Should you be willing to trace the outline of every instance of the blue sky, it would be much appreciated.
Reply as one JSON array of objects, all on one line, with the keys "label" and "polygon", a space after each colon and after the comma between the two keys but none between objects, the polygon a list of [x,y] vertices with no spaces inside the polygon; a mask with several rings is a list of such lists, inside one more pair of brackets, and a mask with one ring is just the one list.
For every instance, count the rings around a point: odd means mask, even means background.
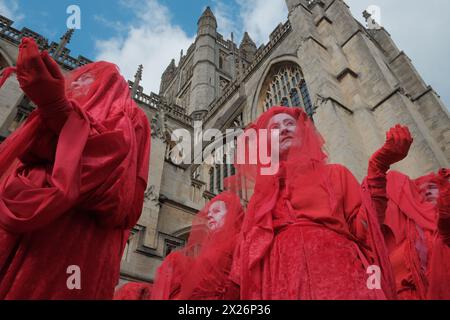
[{"label": "blue sky", "polygon": [[[265,43],[270,33],[279,23],[287,20],[287,10],[284,0],[81,0],[0,0],[0,13],[9,17],[16,21],[14,26],[19,29],[25,26],[43,35],[53,41],[57,41],[66,30],[66,21],[68,17],[66,10],[69,5],[78,5],[81,10],[81,30],[76,31],[69,46],[74,56],[83,55],[91,59],[103,59],[117,63],[126,77],[131,79],[140,63],[144,64],[144,73],[143,86],[146,93],[151,91],[158,92],[161,74],[172,58],[178,59],[182,49],[186,50],[194,39],[197,27],[197,21],[206,6],[210,6],[217,17],[220,32],[228,39],[232,31],[239,42],[244,31],[248,31],[258,45]],[[346,0],[356,17],[362,21],[361,12],[373,3],[379,5],[382,10],[382,25],[389,31],[399,47],[407,53],[427,83],[432,85],[450,107],[450,46],[450,32],[449,23],[450,1],[428,0],[426,4],[421,0]]]},{"label": "blue sky", "polygon": [[[110,38],[117,35],[121,31],[110,26],[116,24],[118,27],[121,23],[124,27],[121,33],[125,35],[127,26],[130,25],[135,18],[135,13],[132,8],[126,6],[121,1],[113,0],[83,0],[79,1],[67,0],[47,0],[43,1],[27,0],[12,1],[6,0],[5,3],[8,4],[15,2],[19,4],[18,16],[19,18],[14,25],[17,28],[27,27],[42,34],[51,40],[58,41],[59,37],[67,30],[66,25],[66,21],[69,15],[66,12],[67,7],[71,5],[78,5],[81,10],[82,22],[81,29],[76,31],[76,34],[71,41],[70,48],[76,55],[81,54],[91,58],[95,50],[95,44],[97,40]],[[175,1],[165,0],[161,0],[160,3],[170,8],[171,19],[177,24],[179,24],[188,35],[194,35],[196,31],[196,22],[204,7],[212,2],[205,0]]]}]

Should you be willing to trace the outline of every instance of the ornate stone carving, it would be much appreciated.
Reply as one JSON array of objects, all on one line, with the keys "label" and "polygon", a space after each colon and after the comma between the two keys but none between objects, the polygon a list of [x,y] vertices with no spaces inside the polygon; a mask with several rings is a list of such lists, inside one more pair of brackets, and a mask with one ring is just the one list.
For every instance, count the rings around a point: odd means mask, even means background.
[{"label": "ornate stone carving", "polygon": [[167,120],[166,118],[163,110],[159,110],[154,117],[151,122],[151,133],[152,137],[157,138],[161,138],[159,139],[165,140],[166,136],[165,132],[166,130],[166,126]]},{"label": "ornate stone carving", "polygon": [[154,185],[150,185],[145,192],[144,197],[145,200],[148,201],[154,205],[159,207],[161,205],[159,201],[159,196],[155,191],[155,187]]}]

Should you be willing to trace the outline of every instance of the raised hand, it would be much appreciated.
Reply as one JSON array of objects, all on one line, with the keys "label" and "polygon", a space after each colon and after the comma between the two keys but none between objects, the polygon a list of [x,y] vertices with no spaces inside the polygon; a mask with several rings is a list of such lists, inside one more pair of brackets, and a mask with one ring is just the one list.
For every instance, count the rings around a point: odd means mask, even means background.
[{"label": "raised hand", "polygon": [[17,64],[17,77],[20,85],[25,94],[40,108],[46,108],[61,104],[67,104],[65,92],[65,82],[64,77],[60,70],[58,65],[49,55],[47,51],[40,53],[37,45],[33,38],[23,38],[19,48],[19,54]]},{"label": "raised hand", "polygon": [[450,247],[450,183],[447,179],[447,181],[443,182],[439,190],[438,208],[439,212],[438,227],[439,233],[446,244]]},{"label": "raised hand", "polygon": [[403,160],[407,156],[413,141],[413,139],[409,130],[406,126],[397,125],[390,129],[386,134],[386,142],[378,151],[373,154],[369,162],[369,174],[385,174],[389,169],[391,165]]}]

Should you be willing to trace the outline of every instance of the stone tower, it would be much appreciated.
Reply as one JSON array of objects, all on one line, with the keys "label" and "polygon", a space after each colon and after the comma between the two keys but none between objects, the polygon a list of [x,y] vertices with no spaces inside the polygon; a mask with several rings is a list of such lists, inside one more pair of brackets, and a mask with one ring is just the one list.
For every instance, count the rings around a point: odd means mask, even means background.
[{"label": "stone tower", "polygon": [[195,50],[193,64],[193,73],[191,85],[191,95],[188,114],[194,113],[193,117],[201,119],[202,115],[206,112],[207,108],[216,96],[216,50],[217,28],[217,22],[215,17],[210,8],[208,6],[198,21],[198,28],[197,37],[195,43]]}]

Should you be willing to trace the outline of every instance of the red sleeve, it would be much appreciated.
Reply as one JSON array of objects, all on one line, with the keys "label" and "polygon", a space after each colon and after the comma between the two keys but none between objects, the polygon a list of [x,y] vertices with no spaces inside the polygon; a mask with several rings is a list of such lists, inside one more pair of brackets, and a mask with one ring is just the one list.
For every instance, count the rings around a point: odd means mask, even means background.
[{"label": "red sleeve", "polygon": [[368,227],[367,216],[365,209],[362,205],[361,192],[361,187],[360,185],[352,173],[344,166],[338,165],[337,167],[339,171],[342,191],[344,216],[351,232],[355,237],[365,242]]},{"label": "red sleeve", "polygon": [[48,224],[73,207],[76,203],[80,194],[80,170],[82,154],[88,138],[90,125],[88,120],[82,115],[74,112],[70,115],[61,132],[56,152],[54,163],[28,166],[21,165],[7,177],[0,187],[0,224],[5,230],[15,233],[32,231]]},{"label": "red sleeve", "polygon": [[366,180],[361,186],[348,169],[343,168],[342,175],[344,198],[344,205],[347,222],[352,233],[365,244],[369,250],[364,250],[366,258],[370,262],[381,267],[383,280],[382,287],[385,294],[388,299],[395,299],[396,295],[395,279],[389,259],[388,252],[384,240],[379,220],[379,216],[375,210],[372,196],[368,190],[369,188]]},{"label": "red sleeve", "polygon": [[[142,212],[145,191],[147,186],[149,164],[150,142],[150,132],[148,120],[140,109],[134,125],[129,118],[121,120],[122,124],[114,126],[115,130],[102,133],[89,140],[84,153],[82,171],[82,195],[87,195],[82,199],[80,207],[98,216],[101,224],[108,226],[119,227],[127,229],[133,227],[137,222]],[[127,126],[133,125],[133,129],[127,131]]]},{"label": "red sleeve", "polygon": [[[71,113],[64,125],[59,136],[53,163],[46,162],[34,165],[23,164],[12,174],[8,177],[0,188],[0,226],[9,231],[17,233],[33,231],[47,225],[72,208],[82,209],[86,214],[96,214],[102,223],[109,226],[128,228],[136,222],[141,213],[146,182],[138,176],[140,172],[148,172],[148,163],[137,163],[142,159],[146,158],[149,151],[141,148],[148,145],[148,122],[138,121],[144,130],[144,134],[135,131],[130,119],[123,117],[115,128],[98,132],[93,129],[90,122],[81,111]],[[138,135],[140,141],[135,140]]]}]

